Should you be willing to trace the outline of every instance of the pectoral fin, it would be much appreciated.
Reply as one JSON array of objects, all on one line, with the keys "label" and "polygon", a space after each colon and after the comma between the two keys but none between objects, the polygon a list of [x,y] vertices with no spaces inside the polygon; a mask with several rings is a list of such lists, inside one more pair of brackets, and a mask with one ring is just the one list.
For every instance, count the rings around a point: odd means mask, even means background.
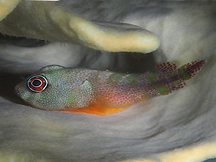
[{"label": "pectoral fin", "polygon": [[102,116],[112,114],[125,110],[127,108],[117,108],[111,107],[105,104],[99,99],[95,98],[94,93],[94,91],[92,85],[89,81],[85,81],[76,91],[77,96],[75,97],[78,97],[78,104],[82,105],[81,108],[74,109],[68,110],[63,111],[63,112],[76,113],[82,113],[94,115],[98,115]]}]

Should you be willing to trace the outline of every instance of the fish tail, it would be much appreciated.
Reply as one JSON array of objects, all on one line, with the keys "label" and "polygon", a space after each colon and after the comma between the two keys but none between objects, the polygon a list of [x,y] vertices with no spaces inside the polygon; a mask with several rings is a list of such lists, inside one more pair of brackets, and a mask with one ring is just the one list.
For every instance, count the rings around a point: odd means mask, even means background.
[{"label": "fish tail", "polygon": [[205,63],[205,60],[197,60],[195,61],[194,61],[190,63],[188,63],[182,66],[178,69],[178,72],[181,76],[183,80],[188,80],[190,79],[196,74],[200,71]]},{"label": "fish tail", "polygon": [[157,91],[156,92],[162,95],[165,95],[171,93],[176,90],[180,89],[186,86],[185,80],[189,80],[190,79],[201,70],[205,62],[205,60],[197,60],[190,63],[188,63],[184,65],[177,69],[177,67],[175,63],[169,63],[169,62],[158,65],[157,68],[158,75],[156,76],[158,77],[157,81],[153,83],[157,89]]}]

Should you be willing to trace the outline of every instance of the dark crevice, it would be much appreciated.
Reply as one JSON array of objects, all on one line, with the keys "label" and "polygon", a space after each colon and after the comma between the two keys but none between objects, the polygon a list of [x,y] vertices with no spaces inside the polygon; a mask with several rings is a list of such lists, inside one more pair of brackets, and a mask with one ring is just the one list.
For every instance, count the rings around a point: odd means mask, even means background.
[{"label": "dark crevice", "polygon": [[35,47],[40,47],[45,45],[49,43],[49,42],[44,40],[30,39],[23,37],[17,37],[6,35],[4,35],[0,33],[0,42],[1,44],[5,44],[17,46],[22,47],[30,47],[28,48]]},{"label": "dark crevice", "polygon": [[26,103],[15,94],[15,89],[14,89],[16,85],[22,81],[23,81],[23,78],[25,78],[30,75],[28,74],[24,74],[22,75],[18,74],[14,74],[2,72],[0,70],[0,96],[6,99],[15,103],[21,104],[23,105],[27,105]]}]

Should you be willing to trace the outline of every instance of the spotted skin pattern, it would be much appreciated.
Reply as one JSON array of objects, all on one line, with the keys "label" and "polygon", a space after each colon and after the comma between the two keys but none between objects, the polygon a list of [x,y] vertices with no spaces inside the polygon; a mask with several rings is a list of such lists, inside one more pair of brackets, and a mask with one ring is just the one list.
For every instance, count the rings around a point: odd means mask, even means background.
[{"label": "spotted skin pattern", "polygon": [[[174,91],[182,88],[186,85],[185,81],[193,77],[203,66],[205,62],[204,60],[198,60],[184,65],[179,68],[178,69],[175,63],[169,63],[169,62],[158,65],[150,71],[143,74],[132,74],[116,73],[108,71],[102,71],[86,69],[72,68],[67,68],[57,65],[47,66],[41,69],[33,75],[27,81],[23,81],[14,88],[18,96],[31,105],[39,109],[60,111],[76,113],[83,113],[99,115],[106,115],[115,113],[123,110],[136,103],[144,102],[150,98],[162,95],[166,95]],[[40,88],[44,82],[48,84],[45,89]],[[39,81],[45,78],[45,82],[41,81],[41,86]],[[32,90],[35,86],[36,91]],[[31,88],[28,88],[30,84]]]}]

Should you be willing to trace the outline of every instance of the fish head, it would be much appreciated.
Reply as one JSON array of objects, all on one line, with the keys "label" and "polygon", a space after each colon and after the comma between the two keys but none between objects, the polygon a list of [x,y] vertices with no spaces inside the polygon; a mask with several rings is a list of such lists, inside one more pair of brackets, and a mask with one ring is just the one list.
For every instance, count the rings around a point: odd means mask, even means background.
[{"label": "fish head", "polygon": [[26,102],[34,107],[41,109],[50,110],[60,110],[73,109],[87,106],[87,105],[93,94],[93,90],[91,84],[87,81],[83,81],[76,76],[80,74],[75,68],[75,70],[56,65],[50,65],[52,66],[47,66],[39,70],[39,71],[32,75],[26,80],[18,84],[15,88],[16,94]]}]

